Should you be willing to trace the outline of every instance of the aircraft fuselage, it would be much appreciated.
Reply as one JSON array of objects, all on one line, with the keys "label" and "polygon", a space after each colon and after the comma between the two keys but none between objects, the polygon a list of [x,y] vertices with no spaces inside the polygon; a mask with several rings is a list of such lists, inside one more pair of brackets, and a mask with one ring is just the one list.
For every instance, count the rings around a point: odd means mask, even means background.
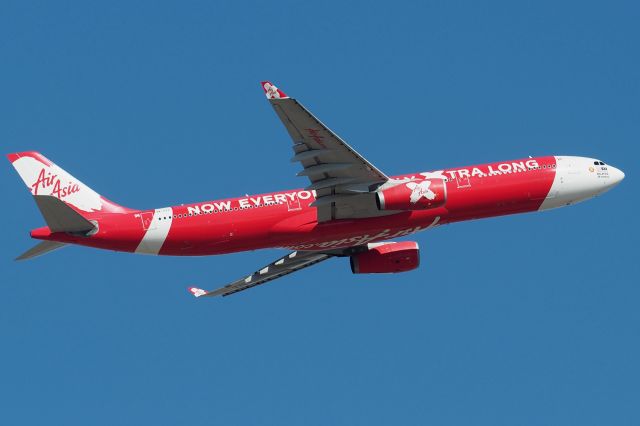
[{"label": "aircraft fuselage", "polygon": [[[460,221],[544,210],[568,205],[594,197],[610,189],[622,180],[624,175],[621,171],[598,160],[584,157],[546,156],[396,176],[391,179],[394,184],[437,180],[443,183],[446,198],[441,205],[412,210],[382,212],[376,217],[341,219],[324,222],[317,222],[316,207],[310,206],[315,200],[315,191],[299,189],[148,210],[129,210],[123,213],[92,213],[84,216],[97,224],[97,230],[90,235],[79,236],[68,233],[50,233],[48,226],[32,230],[32,237],[118,251],[162,255],[212,255],[274,247],[323,251],[400,238],[436,226]],[[423,192],[412,192],[412,196],[428,201],[429,191],[427,187]]]}]

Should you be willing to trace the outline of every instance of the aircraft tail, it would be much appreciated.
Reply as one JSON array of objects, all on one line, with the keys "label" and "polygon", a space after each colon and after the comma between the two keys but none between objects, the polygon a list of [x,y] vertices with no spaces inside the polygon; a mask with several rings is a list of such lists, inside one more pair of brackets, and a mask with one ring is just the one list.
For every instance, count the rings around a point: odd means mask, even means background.
[{"label": "aircraft tail", "polygon": [[[32,237],[37,238],[43,237],[47,238],[53,233],[62,232],[86,236],[97,230],[96,225],[97,222],[88,220],[75,210],[57,197],[49,195],[34,195],[34,199],[46,222],[49,229],[42,233],[41,229],[32,231]],[[43,255],[66,245],[64,242],[46,239],[20,255],[16,260],[25,260]]]},{"label": "aircraft tail", "polygon": [[[8,158],[36,200],[42,212],[42,207],[38,200],[38,196],[49,196],[57,199],[67,206],[76,211],[79,216],[85,217],[91,217],[93,213],[123,213],[131,210],[110,201],[105,198],[52,162],[38,152],[31,151],[8,154]],[[52,204],[50,200],[41,203]],[[48,225],[49,221],[45,215]]]},{"label": "aircraft tail", "polygon": [[[89,220],[102,213],[123,213],[133,211],[108,200],[37,152],[26,152],[7,154],[8,158],[32,194],[37,205],[49,229],[46,234],[60,232],[88,235],[95,230],[95,221]],[[28,259],[48,253],[65,245],[64,243],[46,239],[19,256],[16,260]],[[33,234],[32,230],[32,237],[41,238]]]}]

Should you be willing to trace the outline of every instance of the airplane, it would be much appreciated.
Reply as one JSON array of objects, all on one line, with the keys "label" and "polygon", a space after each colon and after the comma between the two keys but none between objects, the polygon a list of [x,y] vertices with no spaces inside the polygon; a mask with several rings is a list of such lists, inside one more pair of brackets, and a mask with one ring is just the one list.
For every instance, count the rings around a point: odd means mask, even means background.
[{"label": "airplane", "polygon": [[31,230],[30,237],[43,241],[21,255],[16,260],[34,258],[70,244],[117,251],[153,255],[192,256],[214,255],[268,248],[290,249],[288,254],[247,276],[215,290],[190,287],[189,291],[196,297],[227,296],[259,285],[334,257],[349,258],[352,272],[356,274],[405,272],[419,267],[419,245],[412,241],[393,241],[424,230],[461,221],[559,208],[595,197],[611,189],[625,179],[622,171],[597,159],[574,156],[542,156],[394,176],[388,176],[368,161],[320,121],[300,103],[269,82],[264,80],[261,85],[267,98],[292,139],[293,156],[290,160],[302,166],[298,175],[309,180],[305,188],[145,210],[127,208],[110,201],[37,152],[32,151],[8,154],[8,158],[30,191],[47,225]]}]

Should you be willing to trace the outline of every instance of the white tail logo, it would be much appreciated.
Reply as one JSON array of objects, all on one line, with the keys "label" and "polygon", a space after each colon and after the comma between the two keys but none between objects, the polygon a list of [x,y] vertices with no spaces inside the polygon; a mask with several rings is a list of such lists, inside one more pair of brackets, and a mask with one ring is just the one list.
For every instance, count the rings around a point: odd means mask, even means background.
[{"label": "white tail logo", "polygon": [[102,199],[100,195],[76,179],[68,173],[56,165],[50,162],[47,165],[43,156],[41,160],[32,156],[25,155],[13,161],[13,165],[16,169],[27,186],[31,191],[33,195],[50,195],[58,198],[82,211],[89,212],[100,211],[103,207]]}]

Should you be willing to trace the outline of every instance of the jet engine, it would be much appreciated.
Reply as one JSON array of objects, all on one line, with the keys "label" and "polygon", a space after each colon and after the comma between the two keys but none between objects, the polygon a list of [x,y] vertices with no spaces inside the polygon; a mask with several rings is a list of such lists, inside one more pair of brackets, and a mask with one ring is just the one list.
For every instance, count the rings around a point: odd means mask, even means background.
[{"label": "jet engine", "polygon": [[411,271],[419,266],[419,248],[417,242],[396,242],[376,243],[370,244],[367,251],[350,256],[351,269],[354,274],[375,273],[393,273]]},{"label": "jet engine", "polygon": [[379,210],[424,210],[439,207],[444,205],[446,201],[446,186],[443,179],[423,179],[425,180],[404,182],[383,190],[376,192],[376,203]]}]

